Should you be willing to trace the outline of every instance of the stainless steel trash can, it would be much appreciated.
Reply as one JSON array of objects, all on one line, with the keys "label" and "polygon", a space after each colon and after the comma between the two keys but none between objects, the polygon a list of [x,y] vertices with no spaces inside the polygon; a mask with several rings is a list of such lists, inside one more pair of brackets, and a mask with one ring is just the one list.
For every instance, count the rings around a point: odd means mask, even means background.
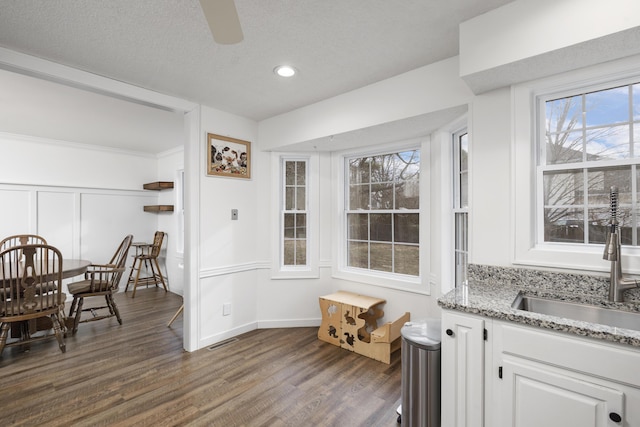
[{"label": "stainless steel trash can", "polygon": [[441,359],[441,319],[428,319],[418,321],[408,322],[401,328],[402,343],[401,351],[402,377],[401,404],[399,420],[403,426],[414,427],[440,427]]}]

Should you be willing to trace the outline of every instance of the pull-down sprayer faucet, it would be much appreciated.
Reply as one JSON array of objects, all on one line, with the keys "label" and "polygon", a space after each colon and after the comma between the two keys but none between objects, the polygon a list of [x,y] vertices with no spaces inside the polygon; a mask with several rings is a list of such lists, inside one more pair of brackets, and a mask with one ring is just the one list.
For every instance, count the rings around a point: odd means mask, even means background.
[{"label": "pull-down sprayer faucet", "polygon": [[621,244],[617,217],[618,191],[617,187],[612,186],[610,190],[610,203],[611,215],[609,225],[609,229],[605,243],[603,258],[611,262],[610,278],[609,293],[608,297],[610,301],[623,302],[623,292],[628,289],[639,286],[636,280],[624,278],[621,266]]}]

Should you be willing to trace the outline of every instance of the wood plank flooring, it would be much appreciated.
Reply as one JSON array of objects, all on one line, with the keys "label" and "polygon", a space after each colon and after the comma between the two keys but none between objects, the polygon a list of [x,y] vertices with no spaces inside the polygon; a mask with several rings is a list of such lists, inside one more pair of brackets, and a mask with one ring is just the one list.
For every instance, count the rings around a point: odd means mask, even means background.
[{"label": "wood plank flooring", "polygon": [[252,331],[221,347],[188,353],[182,349],[182,315],[168,328],[166,324],[182,303],[182,297],[153,288],[142,288],[133,300],[130,295],[118,294],[116,300],[124,320],[121,327],[114,318],[81,324],[77,334],[67,338],[67,353],[61,354],[55,340],[32,344],[30,352],[24,352],[18,347],[5,348],[0,360],[0,425],[47,426],[357,426],[396,426],[396,409],[400,402],[401,376],[400,351],[394,354],[390,366],[347,351],[318,340],[316,328],[269,329]]}]

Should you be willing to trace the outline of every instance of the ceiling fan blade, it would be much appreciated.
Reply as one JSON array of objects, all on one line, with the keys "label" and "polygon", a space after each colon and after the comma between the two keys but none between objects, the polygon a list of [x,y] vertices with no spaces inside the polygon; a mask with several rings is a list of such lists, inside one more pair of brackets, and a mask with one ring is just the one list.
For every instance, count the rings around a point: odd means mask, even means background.
[{"label": "ceiling fan blade", "polygon": [[206,18],[212,34],[215,41],[220,44],[233,44],[241,42],[243,38],[242,30],[235,5],[234,0],[200,0],[201,7]]}]

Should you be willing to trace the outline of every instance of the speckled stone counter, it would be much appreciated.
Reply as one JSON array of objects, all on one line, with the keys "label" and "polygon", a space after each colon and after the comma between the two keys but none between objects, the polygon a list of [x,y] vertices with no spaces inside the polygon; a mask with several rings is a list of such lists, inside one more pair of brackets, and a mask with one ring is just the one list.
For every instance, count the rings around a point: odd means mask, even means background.
[{"label": "speckled stone counter", "polygon": [[475,265],[470,265],[468,271],[469,283],[453,290],[440,298],[437,303],[443,308],[549,329],[597,339],[640,347],[640,323],[638,327],[638,331],[573,320],[510,308],[519,292],[529,295],[582,303],[629,311],[640,312],[640,288],[626,291],[624,303],[613,303],[608,301],[606,297],[608,290],[608,278],[588,275],[568,274],[525,269]]}]

